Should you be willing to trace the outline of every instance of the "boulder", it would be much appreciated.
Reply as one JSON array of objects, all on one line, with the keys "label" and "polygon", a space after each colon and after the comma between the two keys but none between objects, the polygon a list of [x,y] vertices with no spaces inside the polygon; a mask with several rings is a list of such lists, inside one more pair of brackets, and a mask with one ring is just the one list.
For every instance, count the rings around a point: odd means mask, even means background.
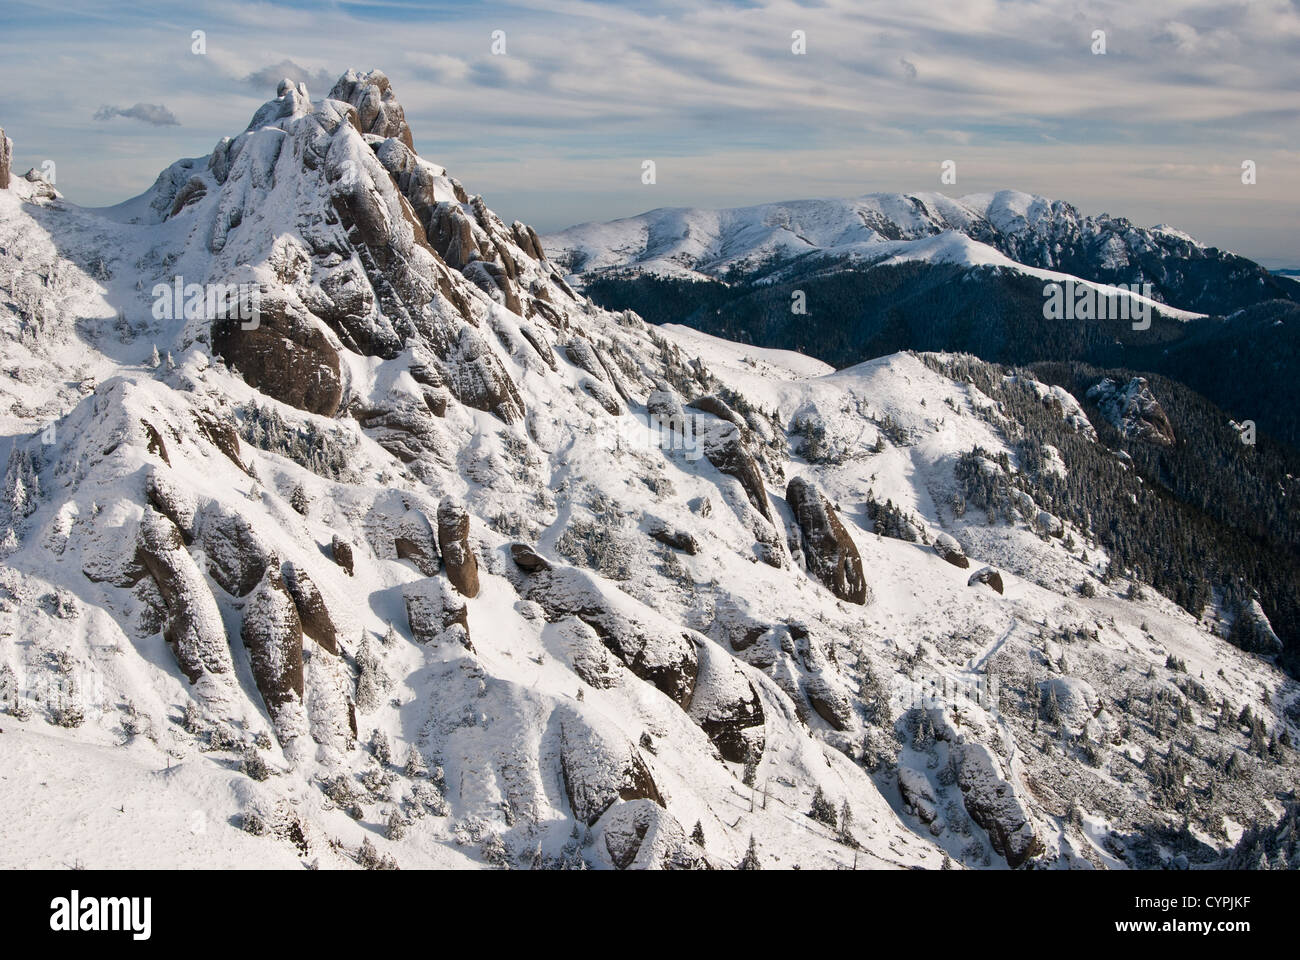
[{"label": "boulder", "polygon": [[787,486],[786,497],[799,526],[806,568],[838,597],[852,603],[865,604],[868,594],[861,557],[855,545],[828,502],[812,484],[800,477],[793,477]]},{"label": "boulder", "polygon": [[712,429],[705,432],[703,438],[703,451],[705,456],[716,469],[739,480],[751,504],[770,522],[772,518],[770,507],[759,468],[744,446],[739,428],[729,422],[718,429]]},{"label": "boulder", "polygon": [[469,515],[464,505],[448,496],[440,503],[437,514],[438,538],[448,578],[461,594],[470,598],[476,597],[480,589],[477,559],[469,539]]},{"label": "boulder", "polygon": [[310,637],[331,654],[338,655],[337,628],[320,592],[305,570],[290,562],[284,564],[282,571],[284,583],[295,603],[304,634]]},{"label": "boulder", "polygon": [[1004,585],[999,571],[993,567],[987,566],[979,569],[968,578],[968,586],[972,586],[979,582],[985,584],[1001,595],[1004,591]]},{"label": "boulder", "polygon": [[179,530],[167,517],[147,507],[140,524],[135,560],[151,575],[168,613],[163,635],[173,652],[182,671],[193,684],[206,676],[218,674],[225,683],[234,675],[234,667],[220,610],[201,572],[185,547]]},{"label": "boulder", "polygon": [[528,573],[537,573],[551,570],[551,564],[531,547],[521,543],[515,543],[510,546],[511,557],[518,567]]},{"label": "boulder", "polygon": [[1044,850],[1043,843],[1035,832],[1026,807],[1003,776],[997,758],[987,746],[969,741],[960,748],[959,758],[958,784],[963,794],[965,807],[974,821],[988,832],[995,851],[1003,856],[1010,867],[1017,867]]},{"label": "boulder", "polygon": [[969,561],[965,554],[963,549],[956,539],[943,532],[937,534],[933,542],[933,548],[938,555],[950,564],[964,569],[969,567]]},{"label": "boulder", "polygon": [[262,579],[244,605],[241,638],[250,655],[253,677],[266,705],[279,739],[285,743],[297,733],[296,722],[300,717],[304,686],[302,643],[302,627],[294,601],[283,583],[277,566],[268,566]]}]

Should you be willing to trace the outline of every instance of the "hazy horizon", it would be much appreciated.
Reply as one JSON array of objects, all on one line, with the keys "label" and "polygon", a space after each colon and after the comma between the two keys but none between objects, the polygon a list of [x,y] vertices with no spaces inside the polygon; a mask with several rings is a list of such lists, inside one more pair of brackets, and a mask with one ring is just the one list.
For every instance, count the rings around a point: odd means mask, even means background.
[{"label": "hazy horizon", "polygon": [[[14,144],[17,171],[55,161],[59,188],[71,202],[97,207],[120,202],[145,191],[162,169],[181,156],[205,156],[221,137],[239,133],[282,75],[304,82],[319,100],[346,69],[380,68],[390,77],[422,155],[442,165],[508,219],[520,218],[543,233],[668,206],[724,207],[876,192],[936,191],[954,196],[1010,188],[1068,201],[1085,213],[1110,212],[1146,226],[1164,223],[1273,267],[1300,265],[1300,151],[1296,147],[1300,9],[1284,0],[1233,6],[1171,2],[1154,11],[1120,3],[1020,2],[973,0],[914,11],[833,1],[711,4],[704,10],[673,2],[455,4],[376,0],[357,3],[200,3],[180,13],[150,2],[118,5],[108,13],[75,1],[14,3],[0,17],[0,51],[20,85],[0,116]],[[1242,161],[1256,163],[1257,184],[1241,183]],[[641,183],[644,160],[656,162],[656,183]],[[956,165],[956,183],[941,183],[941,163]],[[1105,31],[1106,54],[1094,54],[1096,30]],[[203,30],[205,53],[193,53],[195,30]],[[806,53],[792,51],[799,30]]]}]

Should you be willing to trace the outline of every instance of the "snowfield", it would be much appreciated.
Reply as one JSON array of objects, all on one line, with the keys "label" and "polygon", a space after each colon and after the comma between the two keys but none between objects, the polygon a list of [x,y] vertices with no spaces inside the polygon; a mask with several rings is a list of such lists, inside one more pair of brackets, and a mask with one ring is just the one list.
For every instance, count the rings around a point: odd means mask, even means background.
[{"label": "snowfield", "polygon": [[[1124,576],[1101,581],[1108,557],[1079,531],[1053,528],[1029,497],[1011,523],[961,508],[957,460],[978,446],[991,477],[1018,471],[1000,404],[945,367],[964,358],[899,353],[840,371],[797,353],[758,349],[600,309],[573,290],[535,232],[502,221],[443,168],[418,156],[387,77],[349,72],[324,99],[286,80],[245,132],[165,171],[146,195],[108,210],[82,210],[22,176],[0,195],[0,455],[7,457],[0,540],[0,867],[853,868],[1147,867],[1227,854],[1229,822],[1275,820],[1298,774],[1294,750],[1274,762],[1251,752],[1250,725],[1218,720],[1224,700],[1294,738],[1295,682],[1152,591],[1129,600]],[[682,254],[718,265],[778,250],[871,243],[891,257],[904,249],[869,237],[872,216],[990,220],[1004,229],[1033,229],[1039,199],[1003,194],[974,198],[864,198],[851,212],[833,203],[758,207],[743,251],[715,249],[716,224],[672,210],[608,226],[596,246],[680,270]],[[157,317],[155,287],[255,282],[263,294],[255,327],[201,314]],[[979,243],[945,233],[910,248],[915,255],[982,257]],[[1237,756],[1234,774],[1205,762],[1168,766],[1192,734],[1205,757]],[[1057,387],[1063,425],[1096,440],[1083,408]],[[1213,791],[1191,807],[1167,781]],[[674,446],[664,424],[686,426],[697,446]],[[852,597],[853,572],[865,578],[865,603]]]}]

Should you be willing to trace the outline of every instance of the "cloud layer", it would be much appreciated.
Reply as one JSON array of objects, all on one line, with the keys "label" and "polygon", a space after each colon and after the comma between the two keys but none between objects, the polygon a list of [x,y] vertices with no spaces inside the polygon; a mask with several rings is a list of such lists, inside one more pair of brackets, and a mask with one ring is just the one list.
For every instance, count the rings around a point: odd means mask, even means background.
[{"label": "cloud layer", "polygon": [[[672,204],[720,205],[893,190],[941,190],[957,194],[1008,187],[1031,190],[1149,223],[1169,222],[1206,240],[1266,260],[1300,261],[1300,149],[1300,11],[1286,0],[1231,4],[1170,0],[1153,5],[1105,0],[950,0],[941,4],[771,0],[749,2],[529,0],[501,5],[379,0],[348,4],[201,2],[184,13],[145,1],[105,17],[87,0],[72,0],[56,8],[22,7],[0,41],[0,57],[32,93],[11,101],[3,122],[25,158],[56,157],[67,195],[80,202],[111,202],[141,190],[176,156],[205,154],[221,136],[238,131],[284,75],[321,97],[345,69],[379,67],[389,74],[414,129],[417,150],[445,165],[501,212],[548,229]],[[85,100],[88,75],[108,102],[162,101],[186,121],[182,130],[82,121],[67,105]],[[1257,162],[1258,184],[1240,184],[1243,159]],[[654,187],[639,181],[645,158],[658,164]],[[957,184],[938,181],[944,160],[956,162]],[[192,54],[192,31],[204,30],[206,54]],[[792,51],[795,30],[806,37],[806,54]],[[1093,54],[1097,30],[1105,31],[1105,55]],[[145,119],[139,104],[119,113]]]}]

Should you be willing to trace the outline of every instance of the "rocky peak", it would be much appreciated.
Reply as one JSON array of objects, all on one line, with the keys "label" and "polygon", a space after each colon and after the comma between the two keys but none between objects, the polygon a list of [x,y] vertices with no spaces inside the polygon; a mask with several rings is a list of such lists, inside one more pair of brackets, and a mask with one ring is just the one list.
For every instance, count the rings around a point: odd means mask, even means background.
[{"label": "rocky peak", "polygon": [[385,139],[396,137],[408,148],[414,150],[410,127],[406,121],[403,108],[396,98],[388,78],[382,71],[372,70],[361,72],[350,70],[334,85],[329,98],[347,102],[357,110],[361,132]]}]

